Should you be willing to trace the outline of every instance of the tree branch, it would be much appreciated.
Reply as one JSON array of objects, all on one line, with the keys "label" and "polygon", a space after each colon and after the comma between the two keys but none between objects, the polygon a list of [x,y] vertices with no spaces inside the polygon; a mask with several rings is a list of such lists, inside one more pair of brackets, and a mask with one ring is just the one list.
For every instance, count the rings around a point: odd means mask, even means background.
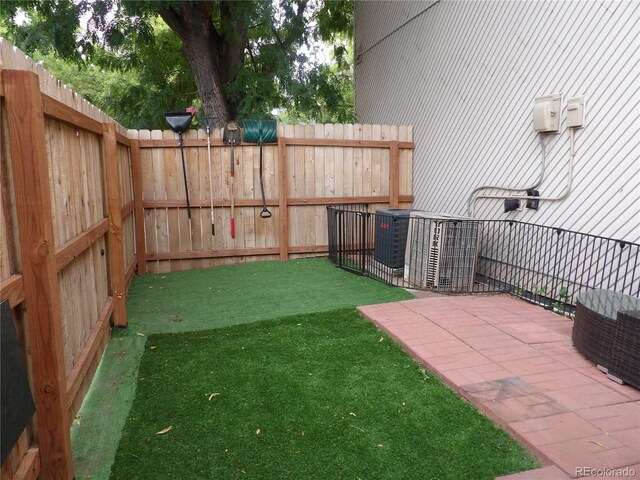
[{"label": "tree branch", "polygon": [[166,6],[158,9],[158,13],[168,26],[177,34],[180,39],[184,41],[186,36],[188,32],[188,28],[186,23],[181,15],[176,12],[173,6]]},{"label": "tree branch", "polygon": [[[283,48],[288,49],[300,36],[300,30],[297,28],[291,28],[286,37],[280,43]],[[297,21],[303,24],[304,20],[304,12],[307,6],[308,0],[301,0],[297,2],[297,12],[291,24],[295,25]],[[304,31],[304,28],[301,30]]]}]

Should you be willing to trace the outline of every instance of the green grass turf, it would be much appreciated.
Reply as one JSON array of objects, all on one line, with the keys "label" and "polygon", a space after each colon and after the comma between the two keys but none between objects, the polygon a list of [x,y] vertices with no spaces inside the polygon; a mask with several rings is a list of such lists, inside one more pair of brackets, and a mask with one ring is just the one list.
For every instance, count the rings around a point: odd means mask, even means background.
[{"label": "green grass turf", "polygon": [[126,334],[147,333],[171,333],[209,329],[296,314],[326,311],[339,308],[409,299],[414,297],[403,289],[390,287],[366,277],[361,277],[336,268],[325,257],[281,262],[260,262],[210,269],[196,270],[166,274],[153,274],[136,278],[130,290],[127,304],[129,325]]},{"label": "green grass turf", "polygon": [[[485,479],[538,466],[535,460],[504,432],[424,370],[387,337],[349,308],[193,333],[152,335],[148,338],[140,368],[137,392],[126,424],[111,473],[111,479],[159,478],[185,479],[280,478]],[[160,436],[156,433],[168,427],[172,429]]]},{"label": "green grass turf", "polygon": [[[315,311],[326,311],[342,307],[388,302],[413,298],[407,291],[386,286],[372,279],[351,274],[336,268],[326,259],[319,258],[281,262],[262,262],[209,269],[135,277],[129,293],[127,304],[129,327],[121,331],[115,330],[79,414],[79,423],[74,422],[71,431],[76,478],[107,479],[115,456],[116,448],[134,398],[139,364],[148,335],[156,333],[196,331]],[[143,475],[136,478],[148,478]]]}]

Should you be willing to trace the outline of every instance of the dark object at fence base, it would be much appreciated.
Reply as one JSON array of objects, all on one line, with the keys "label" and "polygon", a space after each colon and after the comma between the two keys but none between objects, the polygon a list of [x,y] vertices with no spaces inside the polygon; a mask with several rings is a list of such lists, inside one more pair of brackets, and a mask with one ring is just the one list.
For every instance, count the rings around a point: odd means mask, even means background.
[{"label": "dark object at fence base", "polygon": [[1,345],[1,392],[0,399],[2,428],[1,433],[1,462],[5,460],[35,412],[35,408],[30,389],[27,374],[10,307],[6,300],[1,306],[1,326],[0,331]]},{"label": "dark object at fence base", "polygon": [[640,300],[627,295],[605,290],[595,289],[583,293],[577,300],[576,313],[572,335],[572,339],[575,346],[584,356],[602,367],[612,375],[635,387],[640,389]]}]

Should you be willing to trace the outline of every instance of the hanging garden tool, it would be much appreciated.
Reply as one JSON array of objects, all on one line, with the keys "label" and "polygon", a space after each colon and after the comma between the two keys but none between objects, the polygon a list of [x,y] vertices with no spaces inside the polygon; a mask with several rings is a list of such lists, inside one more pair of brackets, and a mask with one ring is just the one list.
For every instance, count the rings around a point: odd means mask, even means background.
[{"label": "hanging garden tool", "polygon": [[212,174],[211,142],[210,136],[212,127],[216,118],[217,117],[199,117],[199,121],[205,129],[207,136],[207,143],[208,165],[209,180],[210,186],[210,201],[211,209],[210,213],[211,217],[211,235],[215,237],[214,201],[213,186],[214,184]]},{"label": "hanging garden tool", "polygon": [[244,134],[244,142],[258,143],[260,147],[259,162],[259,167],[260,183],[262,199],[262,211],[259,216],[262,218],[271,218],[271,212],[267,209],[264,189],[263,174],[263,143],[272,143],[277,141],[277,124],[275,120],[243,120]]},{"label": "hanging garden tool", "polygon": [[184,146],[183,133],[190,127],[195,109],[191,107],[183,112],[170,112],[165,114],[165,118],[171,129],[179,135],[179,143],[181,155],[185,190],[189,221],[191,221],[190,203],[186,169],[184,151]]},{"label": "hanging garden tool", "polygon": [[230,164],[230,182],[231,216],[231,237],[235,239],[235,228],[234,205],[234,172],[235,168],[234,153],[234,146],[236,143],[240,143],[242,135],[241,134],[241,130],[237,123],[232,121],[228,123],[225,127],[223,135],[223,142],[231,145]]}]

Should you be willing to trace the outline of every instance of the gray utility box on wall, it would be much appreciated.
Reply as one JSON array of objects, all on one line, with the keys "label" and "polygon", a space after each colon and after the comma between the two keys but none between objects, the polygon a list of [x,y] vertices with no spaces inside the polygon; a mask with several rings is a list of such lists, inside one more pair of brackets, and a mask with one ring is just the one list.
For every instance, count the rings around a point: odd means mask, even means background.
[{"label": "gray utility box on wall", "polygon": [[377,210],[375,218],[376,223],[375,234],[374,260],[385,266],[402,271],[404,267],[405,252],[410,215],[413,209],[387,209],[385,210]]}]

